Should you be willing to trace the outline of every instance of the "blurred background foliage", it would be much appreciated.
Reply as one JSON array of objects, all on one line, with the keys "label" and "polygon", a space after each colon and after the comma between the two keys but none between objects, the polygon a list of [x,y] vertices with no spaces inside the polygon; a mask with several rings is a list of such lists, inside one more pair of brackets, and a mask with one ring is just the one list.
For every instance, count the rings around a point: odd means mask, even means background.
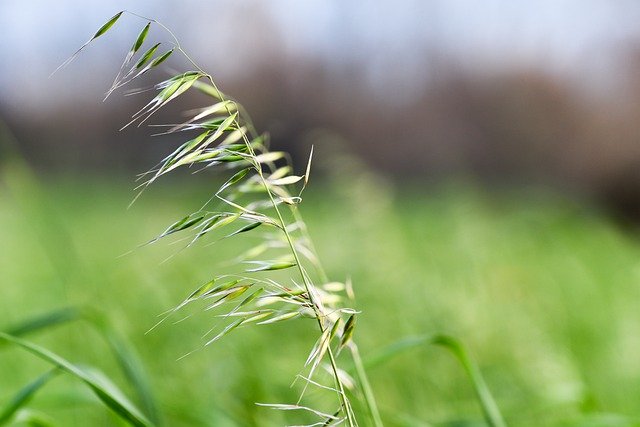
[{"label": "blurred background foliage", "polygon": [[[244,103],[260,130],[270,130],[274,148],[289,150],[302,164],[312,143],[317,161],[302,209],[331,278],[353,280],[361,310],[358,337],[365,355],[404,337],[445,332],[460,338],[471,350],[510,425],[640,425],[639,245],[635,229],[640,219],[640,31],[637,26],[640,7],[635,1],[486,1],[379,1],[375,2],[213,1],[136,1],[135,11],[156,18],[172,28],[197,61],[215,76],[222,89]],[[97,310],[140,355],[166,425],[283,425],[282,414],[256,407],[253,402],[296,400],[288,381],[299,371],[313,338],[295,324],[243,331],[177,362],[177,358],[199,347],[213,320],[203,313],[144,335],[159,315],[219,271],[219,261],[239,252],[236,241],[177,253],[179,245],[157,244],[120,257],[208,199],[218,177],[203,174],[168,178],[127,210],[134,175],[152,165],[179,142],[171,137],[148,138],[149,128],[116,132],[146,96],[118,97],[100,102],[141,23],[128,18],[63,71],[48,79],[48,74],[116,10],[133,7],[122,1],[93,3],[64,0],[53,5],[41,1],[0,3],[1,51],[0,82],[0,330],[64,306]],[[402,355],[370,372],[383,415],[389,425],[481,425],[483,417],[462,369],[441,349],[424,347]],[[34,340],[78,363],[98,366],[131,394],[102,336],[80,320],[33,336]],[[56,425],[117,425],[107,410],[96,410],[94,396],[71,379],[59,376],[31,405],[58,421]],[[11,348],[0,347],[0,406],[20,387],[47,370],[45,365]],[[155,123],[175,122],[183,110],[203,106],[206,99],[194,95],[180,100],[156,117]]]}]

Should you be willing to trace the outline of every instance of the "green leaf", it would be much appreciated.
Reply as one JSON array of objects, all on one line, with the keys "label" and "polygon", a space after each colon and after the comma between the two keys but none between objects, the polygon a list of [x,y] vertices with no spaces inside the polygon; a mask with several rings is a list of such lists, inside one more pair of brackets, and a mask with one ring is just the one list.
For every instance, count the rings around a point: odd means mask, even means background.
[{"label": "green leaf", "polygon": [[257,221],[246,225],[232,233],[224,237],[227,237],[225,238],[231,237],[238,234],[252,230],[262,225],[262,222]]},{"label": "green leaf", "polygon": [[481,373],[474,360],[471,358],[461,342],[453,337],[444,335],[438,335],[432,338],[432,343],[443,347],[449,350],[459,361],[469,376],[482,407],[486,419],[490,426],[495,427],[506,427],[505,423],[498,407]]},{"label": "green leaf", "polygon": [[229,163],[241,161],[245,159],[245,157],[238,155],[229,155],[227,156],[221,157],[217,160],[225,163]]},{"label": "green leaf", "polygon": [[37,379],[26,386],[19,391],[4,408],[0,409],[0,426],[10,421],[18,410],[25,406],[32,398],[35,394],[40,389],[59,373],[58,369],[53,369],[38,377]]},{"label": "green leaf", "polygon": [[[224,140],[221,145],[229,147],[234,143],[240,140],[244,136],[246,135],[247,130],[246,126],[242,126],[236,129],[235,129],[228,134]],[[246,144],[242,143],[241,145],[247,150]]]},{"label": "green leaf", "polygon": [[198,215],[198,216],[184,223],[176,229],[173,231],[181,231],[186,229],[200,222],[205,216],[203,215]]},{"label": "green leaf", "polygon": [[86,42],[79,48],[75,52],[75,53],[61,64],[51,73],[50,77],[56,73],[59,70],[65,67],[76,58],[78,54],[88,46],[93,40],[102,35],[111,28],[120,17],[124,11],[120,11],[115,15],[96,32],[93,37]]},{"label": "green leaf", "polygon": [[170,165],[176,162],[184,156],[192,151],[202,143],[208,135],[209,135],[210,131],[205,131],[194,138],[185,142],[177,149],[170,155],[165,159],[166,165]]},{"label": "green leaf", "polygon": [[225,97],[223,93],[222,93],[216,88],[208,83],[202,82],[198,82],[193,86],[197,89],[203,93],[216,99],[220,101],[224,101]]},{"label": "green leaf", "polygon": [[224,119],[217,127],[214,133],[209,137],[205,143],[207,145],[214,141],[219,137],[233,124],[237,117],[238,113],[236,112]]},{"label": "green leaf", "polygon": [[16,414],[15,419],[15,425],[34,427],[56,427],[52,419],[45,414],[41,413],[41,412],[25,408],[23,408]]},{"label": "green leaf", "polygon": [[135,426],[153,426],[153,424],[147,419],[142,414],[108,378],[101,372],[95,369],[85,367],[82,371],[87,375],[91,382],[87,384],[103,403],[104,403],[121,418],[126,421]]},{"label": "green leaf", "polygon": [[182,231],[195,225],[202,221],[206,216],[203,214],[199,214],[194,217],[193,214],[190,214],[178,221],[171,225],[161,234],[157,237],[153,239],[150,243],[152,243],[160,239],[169,235],[177,232]]},{"label": "green leaf", "polygon": [[244,294],[250,287],[250,285],[245,285],[237,288],[226,297],[227,300],[232,300]]},{"label": "green leaf", "polygon": [[221,228],[235,221],[240,217],[241,213],[237,213],[232,215],[224,217],[221,215],[217,215],[211,218],[202,229],[196,236],[194,240],[198,239],[207,233],[211,231],[216,229]]},{"label": "green leaf", "polygon": [[214,289],[210,291],[205,293],[206,296],[212,296],[216,293],[222,291],[227,290],[239,283],[241,282],[241,280],[235,279],[226,282],[218,286]]},{"label": "green leaf", "polygon": [[229,187],[233,185],[245,177],[250,170],[250,168],[245,168],[236,173],[220,187],[216,194],[220,194],[223,191]]},{"label": "green leaf", "polygon": [[191,119],[190,122],[196,121],[213,114],[223,111],[232,111],[235,107],[235,103],[232,101],[226,100],[217,103],[211,106],[204,109],[198,114]]},{"label": "green leaf", "polygon": [[[197,79],[204,75],[199,72],[189,72],[183,73],[156,86],[156,88],[163,88],[156,96],[136,113],[133,115],[133,119],[120,129],[124,129],[138,120],[138,127],[147,120],[160,109],[172,100],[176,98],[189,89]],[[138,75],[161,62],[162,57],[155,60],[149,65],[144,68]]]},{"label": "green leaf", "polygon": [[271,318],[257,323],[257,325],[264,325],[279,322],[288,320],[298,316],[300,316],[300,312],[296,311],[294,312],[288,312]]},{"label": "green leaf", "polygon": [[341,339],[340,348],[343,348],[352,338],[355,327],[355,322],[356,318],[354,314],[352,314],[347,321],[344,326]]},{"label": "green leaf", "polygon": [[246,320],[248,320],[246,318],[242,318],[238,320],[229,325],[221,332],[213,338],[206,343],[205,345],[209,345],[214,342],[221,338],[239,326]]},{"label": "green leaf", "polygon": [[498,407],[480,371],[475,362],[468,354],[462,343],[458,340],[452,337],[445,335],[430,335],[426,336],[409,337],[391,344],[364,360],[365,367],[370,368],[382,364],[396,355],[413,348],[424,345],[436,345],[444,347],[452,353],[461,364],[470,379],[480,403],[487,422],[492,427],[507,427]]},{"label": "green leaf", "polygon": [[82,315],[78,309],[69,307],[58,310],[30,319],[5,330],[11,335],[20,336],[43,329],[59,325],[71,321],[79,319]]},{"label": "green leaf", "polygon": [[134,54],[138,51],[143,44],[147,36],[151,23],[150,21],[143,29],[138,36],[138,37],[135,42],[130,51]]},{"label": "green leaf", "polygon": [[157,100],[161,102],[165,102],[171,99],[171,97],[175,95],[178,91],[185,83],[183,79],[174,81],[170,86],[165,88],[160,92],[159,92],[157,96]]},{"label": "green leaf", "polygon": [[273,313],[272,312],[268,310],[266,311],[258,312],[258,313],[245,319],[240,324],[244,324],[256,322],[267,317],[271,315]]},{"label": "green leaf", "polygon": [[129,383],[132,385],[138,397],[140,402],[152,421],[157,424],[160,419],[160,415],[158,411],[151,385],[146,371],[142,362],[132,345],[116,334],[112,328],[103,326],[102,331],[121,369]]},{"label": "green leaf", "polygon": [[151,64],[151,66],[152,68],[157,66],[159,65],[167,59],[174,51],[174,49],[172,49],[166,52],[162,55],[154,60]]},{"label": "green leaf", "polygon": [[250,303],[256,299],[259,296],[264,293],[264,288],[259,288],[259,289],[251,294],[242,301],[238,306],[238,308],[240,308]]},{"label": "green leaf", "polygon": [[342,322],[342,320],[339,316],[332,326],[329,338],[331,341],[334,338]]},{"label": "green leaf", "polygon": [[122,15],[124,11],[121,11],[116,14],[99,29],[92,38],[92,40],[97,38],[99,37],[108,31],[116,22],[121,16]]},{"label": "green leaf", "polygon": [[160,45],[162,43],[157,43],[149,49],[144,53],[136,64],[134,69],[139,69],[145,65],[151,58],[154,54]]},{"label": "green leaf", "polygon": [[189,295],[186,300],[187,301],[196,299],[203,295],[208,291],[212,289],[212,288],[215,283],[216,279],[215,278],[201,286]]},{"label": "green leaf", "polygon": [[[9,335],[19,336],[56,326],[60,324],[79,319],[84,319],[99,330],[110,346],[129,382],[133,385],[148,413],[152,415],[154,419],[158,419],[157,412],[149,384],[141,362],[137,357],[132,347],[128,345],[126,341],[120,339],[108,325],[101,321],[99,316],[94,315],[90,312],[82,311],[76,308],[65,308],[30,319],[6,330]],[[4,345],[8,342],[0,340],[0,344]],[[2,416],[0,416],[0,426],[2,423]]]},{"label": "green leaf", "polygon": [[39,358],[50,363],[77,378],[90,387],[102,402],[121,418],[134,426],[146,427],[154,425],[122,394],[122,392],[105,377],[96,373],[90,373],[80,368],[54,353],[37,345],[0,331],[0,339],[15,344]]},{"label": "green leaf", "polygon": [[284,261],[280,262],[255,262],[261,266],[251,269],[244,270],[247,272],[252,272],[269,271],[285,269],[290,268],[296,266],[296,262],[289,262]]}]

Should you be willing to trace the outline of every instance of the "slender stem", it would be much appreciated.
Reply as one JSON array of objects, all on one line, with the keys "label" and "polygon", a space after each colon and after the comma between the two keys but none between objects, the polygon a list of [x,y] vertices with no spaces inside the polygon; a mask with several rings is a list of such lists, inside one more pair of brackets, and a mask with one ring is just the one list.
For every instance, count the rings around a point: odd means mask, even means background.
[{"label": "slender stem", "polygon": [[[261,167],[258,163],[257,171],[264,185],[281,224],[284,235],[285,235],[304,283],[305,289],[308,295],[316,317],[321,333],[324,333],[326,328],[323,321],[324,315],[319,311],[318,306],[314,301],[313,285],[310,282],[308,277],[305,273],[301,263],[300,258],[294,244],[289,232],[287,230],[285,222],[271,191],[269,190],[265,179],[262,173]],[[327,353],[329,357],[335,381],[339,389],[340,400],[347,416],[348,425],[352,427],[356,426],[355,418],[345,393],[344,387],[340,379],[336,362],[330,344],[327,348]],[[248,142],[247,145],[251,151],[252,156],[254,156],[253,150]]]},{"label": "slender stem", "polygon": [[363,391],[366,404],[375,427],[384,427],[378,410],[376,401],[370,384],[361,358],[356,344],[352,341],[349,346],[355,366],[358,378]]},{"label": "slender stem", "polygon": [[292,206],[292,210],[294,217],[297,222],[301,224],[301,230],[304,237],[308,244],[309,248],[315,257],[313,264],[321,279],[325,283],[329,281],[329,278],[321,263],[319,261],[318,254],[314,244],[308,232],[305,222],[303,221],[300,213],[296,206]]},{"label": "slender stem", "polygon": [[[265,178],[260,164],[256,163],[254,166],[266,190],[271,203],[278,217],[281,227],[294,258],[296,265],[298,268],[311,303],[317,321],[322,334],[326,329],[323,320],[324,316],[320,311],[314,299],[313,286],[304,270],[297,250],[290,234],[287,230],[286,223],[269,187]],[[338,387],[341,403],[347,416],[348,426],[355,427],[357,423],[354,415],[345,393],[344,386],[340,379],[336,362],[330,344],[327,350],[335,381]],[[242,138],[252,158],[255,158],[255,152],[245,133]],[[210,75],[203,72],[221,99],[223,98],[222,92],[218,88]],[[234,123],[239,129],[240,125],[236,119]],[[231,114],[227,106],[227,113]]]},{"label": "slender stem", "polygon": [[[370,384],[357,346],[355,342],[351,341],[349,346],[356,370],[356,374],[363,390],[364,399],[370,415],[375,427],[382,427],[383,425],[378,409],[376,399]],[[294,205],[293,210],[294,218],[302,224],[301,229],[305,238],[308,242],[310,248],[317,260],[318,256],[317,251],[309,234],[305,224],[298,210]],[[328,277],[321,263],[317,262],[314,265],[323,281],[328,282]]]}]

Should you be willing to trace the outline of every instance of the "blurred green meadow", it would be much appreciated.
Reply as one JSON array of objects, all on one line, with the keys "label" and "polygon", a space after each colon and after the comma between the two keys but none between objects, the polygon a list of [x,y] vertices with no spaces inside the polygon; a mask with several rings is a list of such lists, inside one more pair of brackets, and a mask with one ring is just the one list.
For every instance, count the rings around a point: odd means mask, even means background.
[{"label": "blurred green meadow", "polygon": [[[330,277],[340,280],[352,279],[360,314],[356,333],[364,359],[373,358],[385,347],[404,339],[446,333],[462,340],[477,363],[509,426],[622,426],[640,425],[640,243],[600,213],[542,191],[524,190],[487,193],[467,183],[427,190],[418,186],[397,188],[364,169],[342,164],[325,183],[312,182],[301,208]],[[191,310],[149,331],[163,313],[183,300],[191,291],[225,269],[225,262],[240,252],[240,244],[232,238],[209,246],[209,241],[186,250],[178,239],[137,248],[187,213],[198,209],[216,187],[207,175],[163,181],[126,209],[134,194],[130,181],[108,177],[60,177],[39,179],[20,161],[3,164],[0,180],[0,330],[9,331],[31,319],[71,307],[96,316],[136,355],[149,387],[141,394],[125,376],[103,333],[83,319],[71,320],[24,336],[75,363],[99,368],[135,402],[156,414],[162,425],[258,426],[285,425],[290,414],[257,406],[255,402],[296,402],[298,389],[290,387],[315,339],[312,323],[294,322],[238,330],[206,348],[204,334],[217,323],[213,313]],[[386,426],[479,426],[485,423],[471,384],[460,364],[443,348],[420,344],[370,368],[369,373]],[[80,381],[60,374],[34,396],[28,407],[55,425],[123,425]],[[19,389],[51,368],[25,351],[5,344],[0,346],[0,409]]]}]

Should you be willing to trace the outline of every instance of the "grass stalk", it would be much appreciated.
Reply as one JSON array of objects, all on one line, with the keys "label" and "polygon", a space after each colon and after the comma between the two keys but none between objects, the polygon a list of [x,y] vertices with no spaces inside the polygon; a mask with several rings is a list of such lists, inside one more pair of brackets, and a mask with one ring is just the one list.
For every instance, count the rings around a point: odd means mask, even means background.
[{"label": "grass stalk", "polygon": [[357,375],[364,395],[364,399],[371,418],[372,423],[376,427],[382,427],[383,423],[379,412],[374,394],[370,384],[356,343],[353,340],[349,345]]}]

